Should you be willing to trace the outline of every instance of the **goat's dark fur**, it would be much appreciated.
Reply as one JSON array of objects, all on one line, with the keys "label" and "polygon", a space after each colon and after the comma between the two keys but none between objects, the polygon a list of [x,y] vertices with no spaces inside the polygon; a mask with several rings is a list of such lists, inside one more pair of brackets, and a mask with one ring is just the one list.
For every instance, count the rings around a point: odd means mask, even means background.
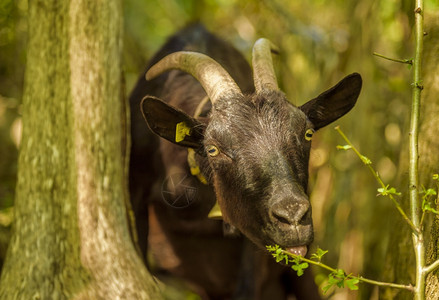
[{"label": "goat's dark fur", "polygon": [[[290,294],[295,294],[298,299],[319,299],[309,271],[300,279],[289,269],[276,264],[263,250],[259,250],[243,237],[226,237],[223,232],[239,231],[262,249],[269,244],[279,244],[284,247],[308,246],[313,240],[311,211],[307,194],[308,166],[310,142],[304,138],[308,129],[316,130],[339,118],[353,107],[361,87],[361,77],[357,74],[350,75],[333,88],[298,108],[289,103],[282,92],[265,90],[255,93],[251,68],[239,52],[198,25],[193,25],[174,35],[151,61],[148,68],[170,53],[182,50],[200,51],[221,64],[244,92],[238,99],[229,99],[204,107],[205,112],[197,119],[192,118],[197,105],[206,95],[200,84],[191,76],[180,71],[170,71],[148,82],[141,76],[130,98],[132,121],[132,145],[130,169],[130,185],[131,199],[136,216],[140,247],[145,254],[148,247],[148,227],[150,236],[149,247],[157,263],[151,268],[153,272],[163,272],[184,278],[204,299],[285,299]],[[192,178],[191,184],[197,188],[197,198],[186,207],[175,209],[164,202],[161,193],[166,177],[179,174],[180,178]],[[204,186],[190,175],[186,147],[195,148],[198,165],[210,184]],[[175,124],[183,119],[191,128],[191,136],[180,143],[174,141]],[[206,218],[216,199],[221,206],[224,222]],[[139,108],[141,100],[148,94],[142,105],[146,120],[153,131],[173,143],[158,138],[145,125]],[[218,150],[218,155],[210,158],[205,149],[213,144]],[[184,195],[186,187],[176,186],[175,193]]]}]

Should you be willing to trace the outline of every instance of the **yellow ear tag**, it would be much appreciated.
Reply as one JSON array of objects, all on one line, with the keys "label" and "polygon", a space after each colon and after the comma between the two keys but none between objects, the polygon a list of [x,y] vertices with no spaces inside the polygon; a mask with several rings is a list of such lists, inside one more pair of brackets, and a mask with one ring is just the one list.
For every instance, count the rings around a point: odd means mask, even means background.
[{"label": "yellow ear tag", "polygon": [[188,154],[187,158],[188,164],[190,168],[190,171],[192,175],[197,177],[201,183],[207,185],[208,183],[206,179],[201,172],[201,171],[195,159],[195,152],[192,148],[188,148]]},{"label": "yellow ear tag", "polygon": [[222,218],[222,213],[219,206],[218,202],[216,201],[214,205],[208,215],[208,218],[217,220],[221,220]]},{"label": "yellow ear tag", "polygon": [[190,136],[191,130],[191,128],[187,126],[185,122],[179,122],[181,123],[177,123],[176,127],[175,136],[175,142],[178,142],[176,143],[183,141],[186,136]]}]

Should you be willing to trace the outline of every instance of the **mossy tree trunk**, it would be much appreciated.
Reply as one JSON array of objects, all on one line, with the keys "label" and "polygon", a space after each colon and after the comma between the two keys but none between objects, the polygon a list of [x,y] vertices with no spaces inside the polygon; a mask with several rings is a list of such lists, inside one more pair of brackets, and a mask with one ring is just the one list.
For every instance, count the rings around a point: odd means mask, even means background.
[{"label": "mossy tree trunk", "polygon": [[19,157],[13,234],[1,277],[0,299],[159,299],[157,286],[139,258],[131,241],[126,214],[125,145],[123,141],[126,130],[121,117],[125,115],[121,82],[122,8],[120,0],[101,1],[67,0],[29,1],[29,40],[23,104],[23,135]]}]

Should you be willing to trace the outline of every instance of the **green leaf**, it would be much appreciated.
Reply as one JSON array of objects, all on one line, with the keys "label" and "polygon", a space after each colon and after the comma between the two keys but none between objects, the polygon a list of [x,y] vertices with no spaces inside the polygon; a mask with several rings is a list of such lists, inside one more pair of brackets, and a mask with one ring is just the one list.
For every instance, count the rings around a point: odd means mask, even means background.
[{"label": "green leaf", "polygon": [[275,253],[278,255],[282,254],[282,248],[280,248],[277,244],[276,246]]},{"label": "green leaf", "polygon": [[323,294],[326,294],[327,292],[332,286],[331,284],[328,284],[322,287]]},{"label": "green leaf", "polygon": [[399,191],[398,193],[394,187],[393,187],[389,189],[388,192],[390,194],[396,195],[400,196],[401,194]]},{"label": "green leaf", "polygon": [[300,260],[300,256],[298,256],[293,259],[289,261],[293,263],[293,264],[291,267],[292,269],[296,271],[298,276],[302,276],[304,274],[304,270],[308,268],[309,266],[309,264],[305,262],[302,262],[301,258]]},{"label": "green leaf", "polygon": [[437,194],[435,190],[430,188],[429,189],[425,189],[424,187],[423,191],[420,192],[425,195],[422,197],[426,197],[438,195]]},{"label": "green leaf", "polygon": [[378,195],[386,196],[391,195],[396,195],[400,196],[401,194],[399,191],[398,193],[394,187],[389,188],[389,185],[387,185],[387,186],[383,188],[379,188],[377,189],[378,193]]},{"label": "green leaf", "polygon": [[327,253],[328,253],[328,250],[323,250],[320,248],[318,248],[315,253],[311,255],[311,259],[315,259],[319,261],[320,262],[323,256]]},{"label": "green leaf", "polygon": [[270,252],[275,259],[277,263],[279,263],[284,260],[285,260],[285,264],[287,264],[291,261],[289,258],[289,257],[279,245],[273,245],[275,246],[267,245],[266,244],[266,249]]},{"label": "green leaf", "polygon": [[432,180],[436,180],[439,181],[439,174],[433,174],[432,178],[434,179]]},{"label": "green leaf", "polygon": [[351,290],[358,290],[358,286],[359,280],[358,278],[351,278],[353,279],[349,279],[345,280],[346,286]]},{"label": "green leaf", "polygon": [[275,247],[270,245],[266,245],[266,249],[270,252],[271,252],[275,251]]},{"label": "green leaf", "polygon": [[341,150],[347,150],[352,149],[352,146],[348,145],[340,146],[342,145],[338,145],[337,144],[336,149]]},{"label": "green leaf", "polygon": [[344,278],[346,276],[344,270],[340,269],[337,269],[335,274],[339,277],[340,277]]},{"label": "green leaf", "polygon": [[428,211],[433,213],[439,215],[439,211],[432,207],[430,202],[424,201],[423,200],[422,207],[423,211]]},{"label": "green leaf", "polygon": [[293,264],[291,268],[297,272],[297,276],[301,277],[304,273],[304,271],[303,270],[309,267],[308,263],[304,262],[303,263],[299,263],[294,265]]},{"label": "green leaf", "polygon": [[358,288],[356,285],[359,282],[355,282],[358,280],[357,278],[347,279],[350,275],[349,276],[341,269],[337,269],[337,270],[333,272],[328,275],[328,280],[327,285],[323,286],[322,289],[325,294],[332,286],[336,286],[340,288],[344,288],[345,284],[349,286],[348,287],[353,289]]},{"label": "green leaf", "polygon": [[[343,287],[343,279],[340,279],[336,272],[333,272],[328,275],[328,280],[327,285],[322,287],[323,292],[326,293],[329,289],[335,285],[336,285],[339,287]],[[344,276],[344,271],[343,274]]]},{"label": "green leaf", "polygon": [[428,188],[430,189],[425,189],[425,187],[421,187],[424,189],[421,192],[420,190],[420,194],[423,194],[422,199],[422,208],[423,212],[427,212],[426,211],[439,215],[439,211],[433,206],[431,201],[429,201],[429,198],[437,195],[437,193],[434,189]]},{"label": "green leaf", "polygon": [[343,288],[344,286],[344,281],[346,276],[344,271],[340,269],[338,269],[336,274],[335,278],[338,280],[337,285],[339,288]]}]

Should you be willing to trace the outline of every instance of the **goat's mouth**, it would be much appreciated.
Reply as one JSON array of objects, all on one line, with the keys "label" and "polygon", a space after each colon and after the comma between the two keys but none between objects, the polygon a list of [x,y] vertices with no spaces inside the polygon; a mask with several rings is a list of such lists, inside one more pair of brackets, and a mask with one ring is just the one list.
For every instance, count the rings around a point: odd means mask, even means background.
[{"label": "goat's mouth", "polygon": [[284,249],[288,252],[292,253],[292,254],[300,256],[305,257],[308,251],[308,249],[307,245],[304,245],[302,246],[287,247]]},{"label": "goat's mouth", "polygon": [[298,255],[305,257],[308,251],[308,246],[312,243],[313,239],[313,227],[311,223],[307,225],[300,225],[292,226],[287,230],[274,227],[271,227],[266,233],[271,245],[275,244],[280,246],[283,249],[293,254]]}]

